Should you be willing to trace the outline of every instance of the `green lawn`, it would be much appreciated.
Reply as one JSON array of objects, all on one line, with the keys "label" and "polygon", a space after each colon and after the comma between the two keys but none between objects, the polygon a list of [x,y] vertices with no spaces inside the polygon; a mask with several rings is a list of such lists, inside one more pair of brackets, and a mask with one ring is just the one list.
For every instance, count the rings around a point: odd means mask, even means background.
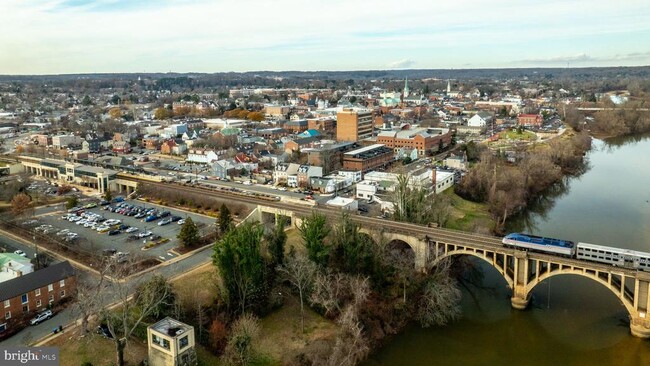
[{"label": "green lawn", "polygon": [[477,203],[465,200],[453,192],[453,189],[448,189],[443,193],[451,199],[453,208],[450,219],[445,226],[447,228],[471,232],[489,233],[495,225],[489,213],[485,204]]},{"label": "green lawn", "polygon": [[524,140],[529,141],[537,139],[537,137],[535,133],[528,131],[524,131],[520,134],[515,130],[507,130],[509,131],[504,131],[500,133],[499,134],[500,138],[503,139],[520,140]]}]

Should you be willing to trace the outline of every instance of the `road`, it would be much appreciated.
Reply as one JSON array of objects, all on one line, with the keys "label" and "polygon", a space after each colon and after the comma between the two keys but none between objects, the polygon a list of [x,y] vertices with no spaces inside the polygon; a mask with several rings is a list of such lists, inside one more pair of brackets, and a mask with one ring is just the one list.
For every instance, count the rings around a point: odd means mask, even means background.
[{"label": "road", "polygon": [[[73,307],[69,306],[52,318],[41,323],[35,326],[29,326],[11,337],[1,342],[0,345],[5,346],[28,345],[50,334],[54,328],[60,325],[66,325],[75,320],[76,316],[73,312]],[[192,255],[181,259],[170,264],[162,265],[155,269],[131,280],[132,283],[144,281],[155,275],[161,275],[169,279],[185,273],[194,268],[200,265],[211,261],[212,249],[208,247]],[[0,245],[9,252],[19,249],[24,251],[31,259],[35,252],[35,247],[30,246],[6,236],[0,234]],[[79,279],[82,281],[89,276],[95,275],[79,269]],[[104,298],[104,304],[109,304],[114,301],[109,295]]]}]

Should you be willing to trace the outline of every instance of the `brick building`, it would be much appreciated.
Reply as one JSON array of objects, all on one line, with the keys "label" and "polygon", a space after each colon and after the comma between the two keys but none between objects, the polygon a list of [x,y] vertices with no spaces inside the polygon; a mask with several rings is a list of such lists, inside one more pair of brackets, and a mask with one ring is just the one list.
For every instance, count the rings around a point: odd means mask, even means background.
[{"label": "brick building", "polygon": [[520,114],[517,118],[518,124],[524,126],[531,126],[540,127],[543,123],[543,117],[539,114]]},{"label": "brick building", "polygon": [[373,133],[373,114],[371,110],[354,109],[350,108],[344,108],[343,110],[337,113],[337,141],[358,141],[367,138],[372,137]]},{"label": "brick building", "polygon": [[311,118],[307,119],[308,129],[311,129],[321,131],[321,132],[332,131],[336,128],[336,122],[333,118],[325,117],[319,118]]},{"label": "brick building", "polygon": [[68,261],[64,261],[34,272],[23,275],[11,280],[0,283],[0,305],[2,309],[0,321],[0,337],[14,332],[19,327],[30,319],[37,313],[48,308],[48,306],[53,307],[72,298],[76,288],[75,271]]},{"label": "brick building", "polygon": [[402,148],[406,148],[417,149],[419,158],[440,150],[440,147],[448,147],[451,143],[453,134],[451,130],[447,129],[419,128],[414,129],[409,129],[398,131],[383,131],[378,134],[377,139],[377,143],[383,144],[397,152]]},{"label": "brick building", "polygon": [[348,170],[352,170],[365,172],[376,169],[383,169],[390,165],[395,159],[393,150],[381,144],[375,144],[344,153],[343,162],[343,169]]}]

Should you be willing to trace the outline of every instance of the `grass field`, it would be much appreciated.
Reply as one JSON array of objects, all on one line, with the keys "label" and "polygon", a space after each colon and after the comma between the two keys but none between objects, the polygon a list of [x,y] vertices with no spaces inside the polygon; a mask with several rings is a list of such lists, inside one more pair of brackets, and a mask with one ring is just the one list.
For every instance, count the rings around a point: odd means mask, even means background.
[{"label": "grass field", "polygon": [[[116,355],[115,346],[113,342],[96,334],[90,334],[83,338],[79,338],[76,332],[65,333],[49,342],[47,346],[59,347],[60,365],[80,365],[86,362],[91,362],[93,366],[107,366],[115,364]],[[147,359],[147,347],[145,343],[137,340],[131,340],[128,344],[125,353],[125,360],[127,365],[138,365],[143,360]]]},{"label": "grass field", "polygon": [[448,189],[443,194],[447,195],[452,200],[452,211],[450,219],[445,227],[447,228],[471,232],[490,233],[494,226],[494,222],[491,217],[487,209],[486,205],[465,200],[454,193],[452,189]]}]

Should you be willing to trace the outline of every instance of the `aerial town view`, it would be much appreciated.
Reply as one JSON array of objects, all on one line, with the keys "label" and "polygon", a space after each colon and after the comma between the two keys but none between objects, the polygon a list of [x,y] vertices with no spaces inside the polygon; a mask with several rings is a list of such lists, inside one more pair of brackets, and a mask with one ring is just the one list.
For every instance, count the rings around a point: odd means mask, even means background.
[{"label": "aerial town view", "polygon": [[556,1],[364,2],[358,1],[2,0],[0,30],[0,365],[124,366],[277,365],[353,366],[650,365],[650,28],[650,1]]}]

